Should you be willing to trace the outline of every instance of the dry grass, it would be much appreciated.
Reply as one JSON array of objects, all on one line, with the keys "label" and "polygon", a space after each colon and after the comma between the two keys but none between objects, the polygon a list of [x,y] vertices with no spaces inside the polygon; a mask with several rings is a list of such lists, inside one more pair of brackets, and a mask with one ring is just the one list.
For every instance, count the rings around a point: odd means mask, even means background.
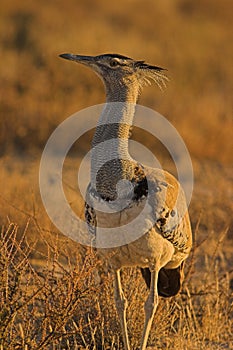
[{"label": "dry grass", "polygon": [[[28,190],[36,187],[36,177],[38,170],[38,163],[31,162],[31,168],[27,171],[21,160],[10,158],[12,163],[2,171],[1,184],[7,180],[12,192],[7,188],[2,193],[1,201],[2,205],[1,219],[3,223],[1,235],[1,315],[2,349],[122,349],[122,343],[118,321],[113,301],[111,277],[104,274],[100,285],[96,272],[99,266],[99,261],[90,249],[86,254],[82,247],[61,235],[51,224],[40,202],[39,193]],[[160,300],[150,339],[151,346],[163,349],[230,349],[233,345],[231,341],[232,329],[233,306],[232,233],[228,228],[228,217],[231,211],[230,200],[226,201],[226,206],[222,209],[221,204],[229,184],[226,182],[219,185],[218,195],[215,199],[202,180],[194,194],[193,201],[190,208],[194,231],[194,248],[186,267],[186,280],[180,295],[170,300]],[[136,349],[139,344],[143,323],[143,306],[147,293],[144,283],[137,269],[128,269],[123,272],[124,289],[129,300],[128,317],[132,348]],[[68,187],[67,192],[68,197],[79,213],[80,196]],[[72,161],[66,175],[66,182],[71,183],[74,178],[71,167]],[[23,201],[16,190],[15,179],[20,190],[24,195]],[[215,170],[215,179],[222,175]],[[212,188],[211,175],[206,172]],[[201,195],[203,202],[198,201]]]},{"label": "dry grass", "polygon": [[[111,277],[103,274],[101,284],[97,281],[96,269],[100,264],[94,253],[88,250],[86,257],[83,248],[63,237],[51,223],[42,205],[39,193],[38,178],[39,161],[43,148],[51,132],[63,120],[78,110],[104,101],[104,91],[98,79],[86,69],[61,61],[57,58],[59,53],[73,51],[83,54],[96,54],[106,52],[117,52],[168,68],[170,82],[165,94],[153,88],[146,88],[139,103],[157,110],[171,121],[183,137],[192,157],[195,176],[195,185],[190,211],[195,237],[194,249],[186,266],[187,277],[181,294],[172,300],[161,299],[149,342],[152,348],[163,349],[232,349],[233,292],[232,167],[232,93],[233,85],[232,54],[232,5],[230,0],[207,0],[196,2],[189,0],[159,1],[122,0],[112,3],[104,0],[40,2],[26,0],[19,2],[2,0],[0,15],[1,78],[0,93],[0,225],[1,229],[0,262],[1,306],[0,349],[122,349],[122,342],[113,301]],[[128,315],[130,336],[133,349],[138,347],[143,323],[143,303],[147,292],[138,271],[134,268],[123,272],[124,288],[129,299]],[[83,137],[66,162],[64,170],[64,186],[67,197],[75,211],[80,214],[82,210],[82,200],[77,190],[77,170],[80,159],[89,148],[91,132]],[[160,160],[162,165],[174,172],[174,167],[166,153],[156,141],[135,130],[133,137],[150,148]]]},{"label": "dry grass", "polygon": [[[101,283],[97,280],[96,270],[100,263],[92,251],[88,250],[85,258],[76,250],[70,248],[68,243],[57,236],[56,242],[52,244],[44,238],[44,252],[39,252],[35,245],[28,242],[27,233],[33,229],[43,236],[38,227],[36,219],[31,218],[23,229],[18,240],[19,227],[13,223],[2,229],[1,236],[1,258],[0,262],[1,272],[1,349],[121,349],[122,345],[119,333],[119,327],[114,307],[112,291],[112,282],[110,276],[106,275],[102,278]],[[232,309],[232,293],[229,287],[229,273],[222,271],[219,257],[221,240],[218,241],[212,256],[207,256],[202,267],[202,280],[195,278],[195,265],[194,261],[198,256],[198,247],[193,253],[191,261],[187,267],[188,274],[182,293],[172,300],[161,300],[155,319],[150,340],[151,346],[161,349],[230,349],[233,344],[230,340]],[[132,347],[136,348],[139,344],[142,327],[142,319],[143,303],[146,293],[145,287],[139,274],[133,269],[129,269],[123,272],[123,282],[130,305],[128,311],[129,325]],[[54,234],[50,241],[54,241]]]}]

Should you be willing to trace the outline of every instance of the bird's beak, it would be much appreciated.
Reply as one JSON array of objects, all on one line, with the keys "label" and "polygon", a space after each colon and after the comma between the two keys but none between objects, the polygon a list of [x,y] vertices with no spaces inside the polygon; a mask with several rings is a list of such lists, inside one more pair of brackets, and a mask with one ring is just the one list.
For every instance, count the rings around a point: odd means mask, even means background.
[{"label": "bird's beak", "polygon": [[66,53],[62,54],[60,54],[59,57],[69,60],[75,61],[75,62],[89,66],[93,63],[94,63],[94,57],[92,56],[77,55]]}]

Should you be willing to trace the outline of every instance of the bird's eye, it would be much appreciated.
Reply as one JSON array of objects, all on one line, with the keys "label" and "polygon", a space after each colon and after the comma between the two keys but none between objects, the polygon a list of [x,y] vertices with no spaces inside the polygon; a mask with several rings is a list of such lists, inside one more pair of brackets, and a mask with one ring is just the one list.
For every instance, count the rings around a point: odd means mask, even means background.
[{"label": "bird's eye", "polygon": [[111,60],[113,61],[110,61],[110,66],[112,67],[116,67],[118,64],[119,63],[115,60]]}]

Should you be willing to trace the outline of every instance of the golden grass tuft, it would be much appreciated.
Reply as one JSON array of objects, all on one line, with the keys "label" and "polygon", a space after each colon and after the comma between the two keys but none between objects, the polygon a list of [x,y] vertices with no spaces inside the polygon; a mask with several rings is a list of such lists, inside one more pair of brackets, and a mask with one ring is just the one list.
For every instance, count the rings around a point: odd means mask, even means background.
[{"label": "golden grass tuft", "polygon": [[[122,344],[119,327],[113,300],[112,281],[108,274],[98,275],[97,271],[100,267],[100,263],[93,250],[87,249],[85,256],[78,248],[69,250],[69,254],[63,242],[58,238],[52,242],[44,241],[44,251],[33,258],[36,245],[28,242],[27,232],[34,227],[38,229],[36,221],[31,218],[22,230],[21,239],[17,238],[19,227],[12,222],[1,230],[0,264],[1,270],[1,340],[0,349],[9,349],[122,349]],[[233,345],[230,339],[232,320],[232,300],[233,295],[230,289],[229,273],[221,271],[218,254],[221,250],[220,246],[222,242],[217,242],[213,256],[206,256],[199,279],[195,275],[195,263],[199,258],[199,248],[195,247],[192,258],[186,268],[187,272],[187,277],[181,294],[172,299],[166,300],[161,298],[153,326],[149,343],[158,349],[214,349],[229,348]],[[139,344],[143,321],[143,305],[147,292],[139,272],[134,269],[128,269],[123,272],[123,283],[129,303],[128,314],[128,323],[132,347],[136,348]]]}]

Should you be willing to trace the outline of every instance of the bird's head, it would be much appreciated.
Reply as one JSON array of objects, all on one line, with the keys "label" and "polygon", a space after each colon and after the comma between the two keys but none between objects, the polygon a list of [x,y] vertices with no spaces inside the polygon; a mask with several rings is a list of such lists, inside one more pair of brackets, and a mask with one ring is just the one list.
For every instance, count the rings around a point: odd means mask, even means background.
[{"label": "bird's head", "polygon": [[164,73],[164,69],[160,67],[147,64],[143,61],[139,61],[132,59],[128,57],[117,54],[104,54],[96,56],[87,56],[71,54],[65,53],[60,55],[60,57],[69,60],[71,60],[89,67],[92,68],[103,81],[108,88],[108,84],[119,85],[128,85],[131,83],[138,85],[139,89],[144,86],[149,84],[151,80],[155,81],[160,88],[165,87],[165,83],[168,79]]}]

